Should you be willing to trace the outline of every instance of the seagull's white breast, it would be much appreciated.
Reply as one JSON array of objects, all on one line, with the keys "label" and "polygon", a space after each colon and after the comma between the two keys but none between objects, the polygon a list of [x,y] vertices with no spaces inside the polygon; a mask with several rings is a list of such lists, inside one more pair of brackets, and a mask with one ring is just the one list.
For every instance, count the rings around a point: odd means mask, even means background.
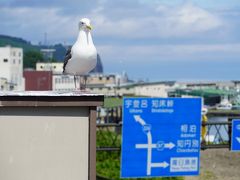
[{"label": "seagull's white breast", "polygon": [[66,73],[76,75],[82,75],[86,74],[96,67],[97,59],[97,51],[93,43],[87,44],[83,43],[85,42],[77,41],[73,46],[71,50],[71,54],[72,56],[70,60],[68,62],[66,66]]}]

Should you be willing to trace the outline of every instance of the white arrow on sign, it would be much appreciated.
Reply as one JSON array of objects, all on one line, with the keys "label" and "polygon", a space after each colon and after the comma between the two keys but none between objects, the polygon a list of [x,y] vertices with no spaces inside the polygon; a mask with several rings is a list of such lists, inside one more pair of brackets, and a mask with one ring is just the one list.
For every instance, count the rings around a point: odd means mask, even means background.
[{"label": "white arrow on sign", "polygon": [[139,116],[141,115],[134,115],[135,121],[140,123],[142,126],[146,125],[145,121]]},{"label": "white arrow on sign", "polygon": [[165,162],[159,163],[151,163],[151,167],[160,167],[165,168],[169,166],[169,164],[168,163],[164,161]]},{"label": "white arrow on sign", "polygon": [[[147,175],[150,175],[151,173],[151,167],[152,151],[152,136],[149,128],[147,132],[146,130],[148,140],[147,149],[148,153],[147,154]],[[146,122],[142,119],[140,115],[134,115],[134,118],[136,122],[140,123],[143,127],[146,126]]]},{"label": "white arrow on sign", "polygon": [[175,147],[175,144],[171,142],[170,143],[166,143],[165,146],[165,148],[171,149]]},{"label": "white arrow on sign", "polygon": [[[164,144],[164,148],[169,149],[171,149],[175,147],[175,144],[171,142],[170,143],[166,143]],[[136,144],[136,146],[135,147],[139,149],[141,149],[148,148],[148,144]],[[151,147],[154,148],[158,148],[158,145],[156,144],[152,144]]]},{"label": "white arrow on sign", "polygon": [[240,137],[236,137],[237,140],[240,144]]}]

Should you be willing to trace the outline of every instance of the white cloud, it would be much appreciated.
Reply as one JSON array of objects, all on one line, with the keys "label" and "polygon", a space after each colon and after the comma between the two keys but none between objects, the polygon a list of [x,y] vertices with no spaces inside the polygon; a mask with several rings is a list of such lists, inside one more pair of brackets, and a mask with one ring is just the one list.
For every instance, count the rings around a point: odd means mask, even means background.
[{"label": "white cloud", "polygon": [[[116,46],[108,45],[98,46],[99,54],[105,59],[110,61],[119,60],[130,61],[135,62],[148,63],[152,61],[167,61],[171,60],[176,61],[181,60],[192,61],[207,60],[212,61],[219,60],[223,58],[227,59],[231,59],[231,57],[240,57],[240,43],[236,44],[216,44],[208,45],[204,44],[190,45],[147,45],[140,46],[138,45]],[[110,57],[116,57],[113,59]]]},{"label": "white cloud", "polygon": [[[120,8],[110,9],[110,7],[105,6],[105,1],[99,1],[96,7],[90,10],[88,13],[75,15],[75,13],[63,14],[62,12],[63,8],[31,8],[22,7],[8,8],[10,7],[0,8],[1,15],[0,20],[0,25],[7,30],[6,34],[15,34],[18,36],[27,37],[36,42],[42,35],[45,31],[49,34],[49,38],[53,42],[59,42],[70,39],[75,39],[77,32],[77,23],[80,17],[90,17],[92,20],[94,28],[94,37],[114,38],[119,39],[124,38],[129,40],[134,39],[145,39],[150,38],[154,39],[165,38],[173,38],[178,37],[183,38],[188,37],[198,37],[209,31],[218,29],[218,28],[223,26],[223,22],[220,18],[204,9],[195,6],[191,4],[187,4],[176,7],[172,7],[164,5],[152,6],[143,5],[138,7],[130,6],[125,9]],[[18,27],[18,29],[11,29],[11,26]]]},{"label": "white cloud", "polygon": [[39,39],[39,37],[43,37],[43,33],[47,32],[48,34],[49,41],[52,41],[52,43],[59,42],[63,41],[64,39],[68,39],[77,35],[78,30],[77,25],[79,17],[65,16],[59,14],[59,8],[33,8],[19,7],[17,8],[0,8],[1,15],[2,17],[0,19],[5,19],[0,22],[0,26],[5,28],[7,32],[0,32],[2,33],[11,34],[29,39],[34,42],[39,42],[37,41],[44,39]]},{"label": "white cloud", "polygon": [[223,25],[223,23],[220,19],[220,18],[213,14],[205,10],[198,7],[194,6],[191,4],[187,4],[179,8],[174,9],[166,16],[168,16],[167,21],[169,20],[170,24],[170,26],[175,27],[173,32],[174,33],[187,35],[185,34],[192,33],[205,32],[213,29],[218,28]]},{"label": "white cloud", "polygon": [[91,14],[92,18],[96,24],[97,29],[96,34],[100,36],[112,36],[130,38],[155,38],[178,37],[183,37],[197,35],[219,28],[225,24],[220,18],[204,9],[195,6],[191,4],[186,4],[179,7],[169,7],[161,5],[154,8],[152,7],[146,7],[149,8],[148,14],[144,14],[144,10],[141,16],[130,15],[123,12],[113,19],[105,13],[107,9],[102,8],[98,11]]}]

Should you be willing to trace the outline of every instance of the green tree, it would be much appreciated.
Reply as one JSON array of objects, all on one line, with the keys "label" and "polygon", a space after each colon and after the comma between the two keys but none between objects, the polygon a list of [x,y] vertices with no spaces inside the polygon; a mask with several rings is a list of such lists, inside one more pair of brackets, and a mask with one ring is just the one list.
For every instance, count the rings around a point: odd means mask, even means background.
[{"label": "green tree", "polygon": [[23,64],[24,68],[34,68],[36,67],[36,63],[39,62],[43,62],[44,59],[42,54],[38,51],[31,51],[33,50],[25,52],[24,51]]}]

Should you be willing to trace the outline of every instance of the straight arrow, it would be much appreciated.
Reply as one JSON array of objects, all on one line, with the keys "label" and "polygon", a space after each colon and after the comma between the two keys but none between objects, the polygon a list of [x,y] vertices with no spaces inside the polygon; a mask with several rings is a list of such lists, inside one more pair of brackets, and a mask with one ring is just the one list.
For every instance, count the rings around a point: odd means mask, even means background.
[{"label": "straight arrow", "polygon": [[145,121],[139,116],[141,115],[134,115],[135,121],[140,123],[142,126],[146,125]]},{"label": "straight arrow", "polygon": [[165,162],[159,163],[151,163],[151,167],[154,167],[152,168],[156,167],[160,167],[165,168],[169,166],[169,164],[168,163],[164,161]]},{"label": "straight arrow", "polygon": [[171,142],[169,143],[167,143],[163,146],[166,148],[171,149],[175,147],[175,144]]},{"label": "straight arrow", "polygon": [[[140,149],[144,149],[149,147],[149,145],[147,144],[137,144],[136,143],[135,148]],[[170,143],[166,143],[164,144],[164,148],[169,149],[171,149],[175,147],[175,144],[171,142]],[[153,148],[158,148],[158,145],[156,144],[151,144],[150,147]]]}]

